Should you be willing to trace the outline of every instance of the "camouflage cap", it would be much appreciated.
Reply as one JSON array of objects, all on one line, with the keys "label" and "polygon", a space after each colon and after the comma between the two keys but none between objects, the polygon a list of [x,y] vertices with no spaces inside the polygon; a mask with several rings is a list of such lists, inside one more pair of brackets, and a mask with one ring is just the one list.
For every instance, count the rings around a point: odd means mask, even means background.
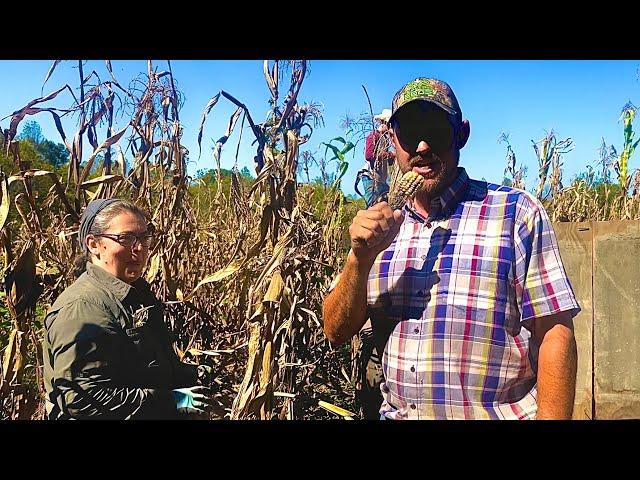
[{"label": "camouflage cap", "polygon": [[394,96],[392,103],[392,119],[400,108],[409,103],[416,100],[424,100],[433,103],[461,120],[462,118],[462,113],[456,97],[451,88],[446,82],[437,79],[420,77],[413,80],[400,89]]}]

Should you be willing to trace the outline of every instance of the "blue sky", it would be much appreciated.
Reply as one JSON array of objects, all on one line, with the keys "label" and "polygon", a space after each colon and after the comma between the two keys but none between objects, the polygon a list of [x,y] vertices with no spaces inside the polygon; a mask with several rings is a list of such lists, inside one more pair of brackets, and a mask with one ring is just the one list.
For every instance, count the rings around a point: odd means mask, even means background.
[{"label": "blue sky", "polygon": [[[527,189],[532,191],[537,183],[537,164],[531,141],[540,139],[552,128],[560,138],[572,137],[575,149],[564,156],[564,179],[565,185],[589,164],[595,164],[602,137],[620,152],[623,138],[620,112],[627,101],[640,105],[639,60],[617,61],[556,60],[550,61],[519,60],[421,61],[393,60],[312,60],[298,99],[323,103],[325,126],[316,129],[309,142],[301,148],[322,153],[320,143],[345,133],[340,129],[340,120],[347,112],[354,116],[369,109],[361,85],[366,85],[376,114],[389,106],[394,93],[409,80],[419,76],[431,76],[447,81],[456,93],[465,117],[471,124],[471,138],[461,154],[461,163],[472,177],[499,183],[504,176],[506,146],[497,142],[501,132],[506,132],[520,164],[528,166]],[[197,134],[202,112],[209,99],[221,90],[225,90],[247,105],[255,122],[262,122],[267,115],[269,94],[263,75],[261,60],[172,60],[173,73],[186,100],[180,114],[184,129],[183,143],[190,151],[189,173],[194,174],[199,169],[214,168],[212,149],[215,140],[223,135],[234,105],[222,98],[212,111],[205,125],[202,156],[198,161]],[[40,95],[43,81],[52,61],[1,60],[0,65],[0,119]],[[77,61],[67,61],[60,64],[44,88],[45,95],[68,82],[74,89],[77,85]],[[138,73],[146,71],[146,61],[113,61],[114,73],[124,87]],[[247,166],[253,172],[252,160],[255,152],[252,135],[246,122],[238,162],[240,168]],[[350,167],[343,183],[343,191],[353,193],[354,174],[363,165],[363,147],[361,143],[354,154],[347,155]],[[222,151],[222,166],[229,169],[234,164],[239,125]],[[41,114],[27,118],[39,121],[46,138],[61,141],[49,114]],[[104,81],[107,77],[104,62],[91,60],[85,66],[85,73],[95,68]],[[66,93],[44,106],[69,106],[71,97]],[[72,136],[76,126],[71,122],[65,122],[66,136]],[[160,70],[167,70],[167,61],[159,60],[153,63]],[[630,168],[638,168],[640,164],[636,153],[630,162]],[[8,128],[9,118],[0,122],[0,128]]]}]

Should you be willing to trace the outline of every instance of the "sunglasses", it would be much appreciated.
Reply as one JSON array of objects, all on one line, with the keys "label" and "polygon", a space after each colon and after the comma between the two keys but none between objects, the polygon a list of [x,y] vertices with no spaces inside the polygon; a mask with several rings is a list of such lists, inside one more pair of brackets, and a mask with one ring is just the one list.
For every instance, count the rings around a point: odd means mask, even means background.
[{"label": "sunglasses", "polygon": [[149,247],[154,241],[154,235],[150,232],[145,232],[139,235],[131,233],[117,234],[109,234],[105,233],[101,234],[95,234],[94,237],[104,237],[109,239],[118,243],[124,247],[129,248],[135,248],[138,243],[145,247]]},{"label": "sunglasses", "polygon": [[392,121],[394,132],[399,142],[406,150],[411,152],[415,151],[421,141],[426,141],[433,153],[440,154],[448,150],[452,144],[455,132],[448,114],[442,109],[428,102],[422,101],[415,101],[403,107]]}]

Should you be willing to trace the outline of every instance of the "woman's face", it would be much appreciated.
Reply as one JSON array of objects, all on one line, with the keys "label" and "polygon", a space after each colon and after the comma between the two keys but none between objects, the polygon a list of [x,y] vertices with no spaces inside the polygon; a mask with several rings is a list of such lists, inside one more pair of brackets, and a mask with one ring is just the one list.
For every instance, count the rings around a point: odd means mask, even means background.
[{"label": "woman's face", "polygon": [[[126,211],[113,218],[103,235],[97,236],[87,235],[87,244],[93,256],[92,263],[106,270],[119,279],[130,284],[140,278],[147,262],[149,251],[149,245],[147,241],[139,241],[148,233],[146,222],[136,214]],[[125,235],[134,235],[138,237],[131,246],[126,246],[120,243],[127,243]]]}]

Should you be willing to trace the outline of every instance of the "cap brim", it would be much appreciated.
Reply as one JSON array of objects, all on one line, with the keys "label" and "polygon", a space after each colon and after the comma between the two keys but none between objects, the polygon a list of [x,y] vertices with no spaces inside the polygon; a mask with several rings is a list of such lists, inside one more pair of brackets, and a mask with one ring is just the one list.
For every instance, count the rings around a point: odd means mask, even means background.
[{"label": "cap brim", "polygon": [[419,98],[415,98],[405,103],[394,112],[389,119],[389,121],[395,117],[399,111],[400,111],[407,105],[413,102],[418,101],[425,101],[433,104],[439,107],[444,110],[448,113],[452,115],[457,115],[457,112],[453,109],[439,102],[429,99]]}]

